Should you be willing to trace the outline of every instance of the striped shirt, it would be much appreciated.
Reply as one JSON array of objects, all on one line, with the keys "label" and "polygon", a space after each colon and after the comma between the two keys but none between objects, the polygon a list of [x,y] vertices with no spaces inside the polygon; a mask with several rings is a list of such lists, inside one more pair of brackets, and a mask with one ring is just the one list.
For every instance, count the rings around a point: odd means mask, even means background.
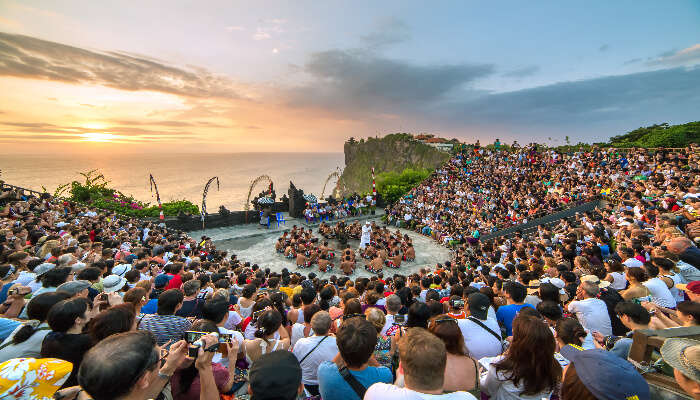
[{"label": "striped shirt", "polygon": [[191,328],[191,322],[185,318],[173,315],[167,315],[147,314],[140,320],[138,327],[139,330],[147,330],[152,332],[156,338],[157,344],[161,346],[170,340],[174,342],[178,341],[184,338],[184,333]]}]

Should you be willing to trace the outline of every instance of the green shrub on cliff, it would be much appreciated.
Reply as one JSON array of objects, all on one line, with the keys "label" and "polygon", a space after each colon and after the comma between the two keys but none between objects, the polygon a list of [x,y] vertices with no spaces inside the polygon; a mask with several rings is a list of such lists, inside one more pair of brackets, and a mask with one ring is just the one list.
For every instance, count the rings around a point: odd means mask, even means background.
[{"label": "green shrub on cliff", "polygon": [[619,147],[645,147],[649,148],[662,147],[683,147],[687,146],[691,143],[700,144],[700,121],[683,124],[670,126],[668,123],[656,124],[646,127],[641,127],[623,135],[612,137],[606,146]]},{"label": "green shrub on cliff", "polygon": [[379,174],[376,181],[377,191],[387,202],[392,203],[398,200],[413,188],[418,185],[431,174],[431,170],[427,169],[418,169],[406,168],[401,173],[393,172],[387,172]]}]

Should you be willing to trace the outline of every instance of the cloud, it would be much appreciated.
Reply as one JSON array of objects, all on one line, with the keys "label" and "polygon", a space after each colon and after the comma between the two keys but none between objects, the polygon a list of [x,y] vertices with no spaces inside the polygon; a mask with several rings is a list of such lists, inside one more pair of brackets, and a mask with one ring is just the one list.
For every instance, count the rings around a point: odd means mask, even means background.
[{"label": "cloud", "polygon": [[647,64],[654,66],[659,65],[670,66],[691,65],[700,63],[700,43],[694,45],[684,49],[676,51],[675,49],[662,53],[654,59],[648,61]]},{"label": "cloud", "polygon": [[520,78],[531,76],[538,72],[541,67],[533,65],[531,66],[527,66],[513,70],[509,72],[502,74],[503,77]]},{"label": "cloud", "polygon": [[[191,132],[175,130],[151,129],[145,129],[138,126],[146,124],[132,121],[118,121],[124,125],[110,126],[100,129],[68,125],[59,125],[41,122],[30,122],[2,121],[0,124],[0,132],[8,134],[22,135],[15,138],[24,138],[27,133],[46,134],[69,134],[79,138],[81,134],[97,132],[114,134],[127,137],[131,140],[136,140],[140,137],[158,137],[162,139],[168,138],[170,139],[190,137],[195,137]],[[174,120],[172,124],[168,124],[169,121],[159,121],[161,122],[152,124],[173,127],[192,127],[197,125],[189,123],[179,124]],[[122,126],[128,124],[132,124],[137,126]],[[3,126],[8,128],[2,129]]]},{"label": "cloud", "polygon": [[628,60],[623,63],[623,65],[628,65],[638,63],[644,60],[641,59],[643,58],[634,58],[629,60]]},{"label": "cloud", "polygon": [[598,50],[601,52],[607,52],[605,51],[609,50],[610,46],[608,44],[604,44],[600,46]]},{"label": "cloud", "polygon": [[312,54],[302,69],[311,79],[307,84],[291,89],[289,103],[298,106],[314,106],[348,111],[359,110],[371,110],[378,107],[388,109],[399,108],[403,105],[415,105],[428,104],[441,99],[456,90],[467,86],[479,78],[493,74],[494,66],[485,64],[418,65],[398,60],[394,60],[375,55],[370,52],[355,50],[330,50]]},{"label": "cloud", "polygon": [[224,29],[229,32],[238,31],[244,31],[246,28],[242,26],[226,26]]},{"label": "cloud", "polygon": [[638,126],[640,120],[667,120],[694,118],[700,108],[700,69],[675,68],[654,71],[560,83],[511,92],[485,95],[472,100],[445,104],[439,117],[451,121],[452,126],[509,126],[512,131],[529,132],[581,132],[585,135],[582,139],[593,137],[601,132],[592,127],[608,124]]},{"label": "cloud", "polygon": [[192,97],[240,98],[236,86],[230,79],[212,74],[202,69],[190,70],[172,66],[145,57],[115,52],[97,52],[31,37],[0,32],[0,76],[9,76],[33,79],[43,79],[76,84],[96,84],[129,91],[147,90]]},{"label": "cloud", "polygon": [[265,40],[271,38],[271,36],[268,32],[261,28],[257,28],[257,31],[253,34],[252,38],[255,40]]},{"label": "cloud", "polygon": [[372,31],[367,34],[360,37],[364,45],[371,50],[377,50],[392,45],[407,41],[411,38],[409,27],[401,20],[395,17],[390,17],[388,18],[384,18],[377,21]]}]

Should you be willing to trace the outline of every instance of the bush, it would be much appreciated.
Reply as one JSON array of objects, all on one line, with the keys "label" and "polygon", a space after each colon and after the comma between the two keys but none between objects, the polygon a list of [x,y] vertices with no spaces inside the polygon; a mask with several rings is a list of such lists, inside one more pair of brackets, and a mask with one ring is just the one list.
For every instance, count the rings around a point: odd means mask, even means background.
[{"label": "bush", "polygon": [[[160,213],[158,206],[136,200],[132,196],[108,187],[109,181],[95,169],[81,174],[85,179],[84,183],[76,181],[58,187],[55,196],[62,196],[67,189],[69,193],[68,200],[86,204],[98,208],[112,211],[132,217],[143,218],[158,218]],[[162,203],[162,210],[165,216],[175,216],[182,212],[186,214],[199,214],[199,207],[185,199]]]},{"label": "bush", "polygon": [[418,185],[430,175],[432,171],[428,169],[419,169],[405,168],[400,174],[395,172],[380,173],[377,177],[377,191],[388,203],[392,203],[398,200],[412,189]]}]

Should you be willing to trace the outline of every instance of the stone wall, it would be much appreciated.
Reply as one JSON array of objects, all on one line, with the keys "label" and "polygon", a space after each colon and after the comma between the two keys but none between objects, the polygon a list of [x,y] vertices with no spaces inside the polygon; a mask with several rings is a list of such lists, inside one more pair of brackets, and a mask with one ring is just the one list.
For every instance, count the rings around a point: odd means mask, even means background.
[{"label": "stone wall", "polygon": [[[259,223],[259,211],[252,209],[247,212],[247,223],[246,220],[246,211],[231,211],[225,215],[218,213],[208,214],[205,218],[205,228],[213,228],[240,225],[248,223]],[[185,231],[193,231],[202,229],[201,215],[193,215],[187,216],[169,217],[165,219],[165,223],[168,228]],[[282,202],[276,202],[271,208],[273,212],[286,212],[287,210],[285,206]]]}]

